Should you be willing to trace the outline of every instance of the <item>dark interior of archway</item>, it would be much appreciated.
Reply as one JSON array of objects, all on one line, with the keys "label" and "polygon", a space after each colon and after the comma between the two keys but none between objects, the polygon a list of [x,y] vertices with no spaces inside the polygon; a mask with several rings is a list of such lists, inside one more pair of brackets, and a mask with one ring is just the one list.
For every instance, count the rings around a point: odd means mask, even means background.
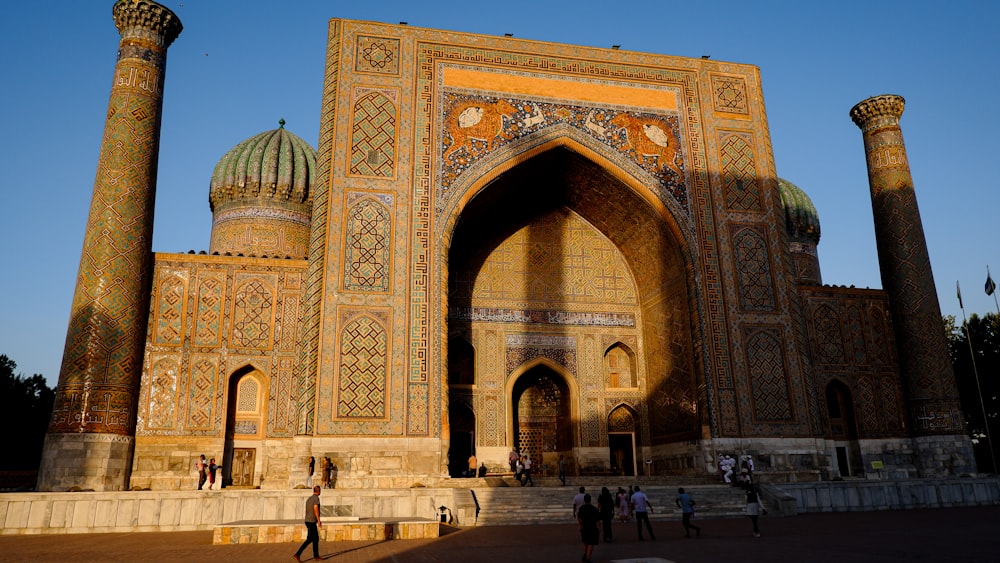
[{"label": "dark interior of archway", "polygon": [[[698,399],[694,374],[694,359],[688,303],[687,270],[680,245],[665,219],[639,194],[593,161],[565,147],[558,147],[537,155],[510,169],[482,188],[465,206],[453,232],[449,253],[449,309],[471,307],[474,281],[484,262],[496,247],[518,230],[561,208],[573,211],[605,235],[621,252],[633,273],[645,321],[642,326],[649,386],[651,440],[653,444],[692,438],[697,434],[699,423],[695,405]],[[448,323],[450,334],[470,334],[470,322],[451,318]],[[668,321],[674,324],[668,327],[661,326]]]},{"label": "dark interior of archway", "polygon": [[[547,366],[539,365],[528,370],[518,378],[512,391],[512,402],[515,407],[514,420],[514,434],[519,437],[518,449],[528,451],[536,462],[540,462],[543,453],[567,451],[573,447],[573,435],[569,390],[564,378]],[[535,439],[525,443],[521,437],[526,433],[522,425],[531,425],[532,429],[528,433],[536,434]]]}]

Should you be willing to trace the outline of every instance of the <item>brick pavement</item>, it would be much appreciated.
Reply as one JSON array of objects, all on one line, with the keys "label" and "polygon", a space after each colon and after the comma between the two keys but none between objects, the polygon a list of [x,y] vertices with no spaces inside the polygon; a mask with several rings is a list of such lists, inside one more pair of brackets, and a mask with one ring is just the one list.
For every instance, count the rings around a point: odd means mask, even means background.
[{"label": "brick pavement", "polygon": [[[608,563],[615,560],[656,558],[682,563],[737,561],[744,562],[820,562],[824,561],[881,562],[979,562],[1000,561],[1000,507],[981,507],[854,513],[817,514],[786,518],[763,517],[761,521],[762,538],[752,538],[749,520],[742,518],[700,520],[704,532],[699,539],[684,539],[680,522],[653,522],[658,541],[637,542],[633,525],[615,525],[615,542],[596,547],[593,562]],[[451,529],[437,540],[323,543],[320,550],[325,559],[338,563],[372,562],[417,563],[469,562],[572,563],[580,560],[580,545],[576,525],[500,526]],[[0,536],[0,561],[151,561],[276,561],[288,563],[298,544],[211,545],[211,532],[144,533],[16,536]]]}]

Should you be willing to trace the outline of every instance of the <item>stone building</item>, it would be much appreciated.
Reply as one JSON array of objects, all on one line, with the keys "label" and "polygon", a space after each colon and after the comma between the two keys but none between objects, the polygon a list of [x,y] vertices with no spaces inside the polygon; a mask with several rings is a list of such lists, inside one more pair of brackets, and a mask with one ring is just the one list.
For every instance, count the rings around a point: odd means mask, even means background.
[{"label": "stone building", "polygon": [[[153,254],[150,239],[166,49],[182,30],[174,13],[148,0],[118,2],[113,9],[122,40],[57,396],[39,480],[40,490],[189,487],[196,456],[223,458],[225,480],[233,486],[287,488],[305,482],[309,457],[332,459],[339,486],[387,487],[429,484],[460,474],[472,452],[492,470],[504,469],[510,449],[527,452],[544,472],[561,454],[578,474],[701,475],[715,473],[719,456],[751,454],[768,478],[794,480],[873,475],[931,476],[975,471],[962,421],[899,124],[903,98],[885,95],[863,101],[850,112],[865,139],[884,290],[823,286],[818,255],[820,220],[807,195],[776,172],[757,66],[336,19],[329,29],[318,151],[282,126],[239,143],[219,161],[209,185],[214,227],[207,253]],[[117,141],[119,131],[129,131],[131,146]]]}]

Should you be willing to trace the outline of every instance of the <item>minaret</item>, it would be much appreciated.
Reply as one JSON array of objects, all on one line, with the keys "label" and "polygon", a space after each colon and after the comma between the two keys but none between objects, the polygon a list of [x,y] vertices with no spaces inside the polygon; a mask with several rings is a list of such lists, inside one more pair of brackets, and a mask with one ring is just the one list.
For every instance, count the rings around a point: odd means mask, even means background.
[{"label": "minaret", "polygon": [[121,37],[104,132],[52,417],[45,443],[38,480],[38,490],[92,489],[102,491],[127,489],[133,449],[137,399],[149,311],[150,278],[153,261],[151,246],[166,50],[183,28],[174,12],[149,0],[120,0],[113,6],[113,17]]},{"label": "minaret", "polygon": [[866,153],[880,269],[884,288],[888,295],[901,368],[902,382],[909,412],[911,433],[914,437],[919,469],[923,477],[975,470],[971,446],[965,434],[958,393],[949,353],[923,229],[899,123],[905,102],[900,95],[883,95],[866,99],[851,108],[850,117],[862,131]]}]

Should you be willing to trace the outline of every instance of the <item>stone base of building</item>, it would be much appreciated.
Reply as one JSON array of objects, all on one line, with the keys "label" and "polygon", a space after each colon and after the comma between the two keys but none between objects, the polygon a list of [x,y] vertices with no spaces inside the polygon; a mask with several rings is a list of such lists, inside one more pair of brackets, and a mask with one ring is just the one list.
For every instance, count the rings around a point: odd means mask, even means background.
[{"label": "stone base of building", "polygon": [[126,488],[126,481],[131,469],[134,438],[120,435],[87,433],[71,434],[50,433],[46,435],[37,484],[37,491],[119,491]]},{"label": "stone base of building", "polygon": [[[337,519],[324,518],[322,527],[318,529],[320,541],[378,541],[435,538],[439,537],[439,521],[426,519],[388,520],[379,519],[363,520],[357,518]],[[284,543],[305,541],[307,531],[301,520],[286,520],[282,521],[248,521],[227,523],[215,527],[213,531],[213,544]]]}]

